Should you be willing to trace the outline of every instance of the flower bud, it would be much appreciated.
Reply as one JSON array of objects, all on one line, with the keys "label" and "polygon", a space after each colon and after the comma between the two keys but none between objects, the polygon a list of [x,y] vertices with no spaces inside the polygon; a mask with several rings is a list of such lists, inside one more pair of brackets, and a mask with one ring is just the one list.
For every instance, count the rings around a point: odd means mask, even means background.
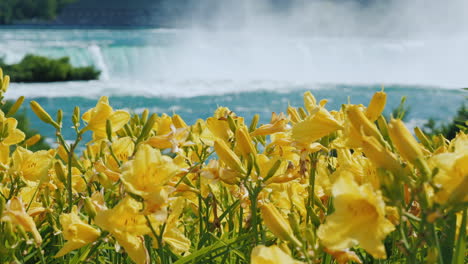
[{"label": "flower bud", "polygon": [[253,132],[257,127],[259,120],[260,116],[257,114],[255,114],[252,119],[252,121],[249,127],[249,132]]},{"label": "flower bud", "polygon": [[89,197],[86,197],[84,200],[84,208],[85,210],[88,214],[91,219],[95,219],[94,218],[96,215],[96,210],[92,202]]},{"label": "flower bud", "polygon": [[414,130],[416,136],[423,145],[431,151],[433,151],[433,148],[431,143],[427,137],[424,133],[419,127],[415,127]]},{"label": "flower bud", "polygon": [[6,113],[6,117],[10,117],[14,115],[19,109],[24,101],[25,97],[24,96],[20,96],[22,97],[19,97],[9,110],[7,114]]},{"label": "flower bud", "polygon": [[346,108],[347,117],[355,128],[359,131],[364,131],[364,134],[368,136],[372,136],[379,140],[380,142],[384,142],[381,135],[377,128],[365,115],[359,106],[355,105],[351,105],[347,107]]},{"label": "flower bud", "polygon": [[58,124],[61,124],[63,119],[63,112],[60,108],[57,112],[57,117],[56,119]]},{"label": "flower bud", "polygon": [[273,234],[282,240],[289,241],[296,245],[300,247],[302,245],[300,241],[294,236],[293,231],[291,227],[287,221],[276,208],[273,204],[268,203],[261,206],[261,213],[263,220],[265,224]]},{"label": "flower bud", "polygon": [[235,133],[237,129],[237,126],[234,120],[231,115],[229,115],[227,116],[227,120],[230,130],[231,128],[231,131]]},{"label": "flower bud", "polygon": [[390,137],[393,143],[399,152],[400,152],[401,156],[409,162],[414,163],[418,158],[422,158],[423,154],[420,146],[413,136],[411,134],[402,121],[398,119],[392,119],[389,124],[389,131]]},{"label": "flower bud", "polygon": [[382,113],[385,107],[386,103],[386,99],[387,97],[385,92],[381,91],[376,93],[375,93],[370,102],[365,114],[368,119],[372,122],[376,121],[378,118]]},{"label": "flower bud", "polygon": [[31,108],[36,115],[44,122],[53,125],[56,129],[60,129],[60,127],[42,107],[35,101],[31,101],[30,104]]},{"label": "flower bud", "polygon": [[148,121],[146,123],[143,127],[139,137],[138,138],[139,141],[144,139],[148,136],[149,136],[152,130],[157,118],[157,116],[156,114],[152,114]]},{"label": "flower bud", "polygon": [[58,161],[54,163],[54,168],[57,178],[64,184],[66,184],[66,179],[65,174],[63,170],[62,165]]},{"label": "flower bud", "polygon": [[80,121],[80,109],[77,105],[74,109],[72,117],[72,121],[74,126],[79,127]]},{"label": "flower bud", "polygon": [[108,120],[110,119],[106,120],[106,134],[107,138],[111,143],[112,141],[112,125],[110,120]]},{"label": "flower bud", "polygon": [[184,120],[182,119],[180,115],[175,114],[172,118],[172,122],[176,128],[183,128],[188,127]]},{"label": "flower bud", "polygon": [[375,166],[379,168],[383,168],[389,170],[393,172],[398,172],[401,168],[400,164],[395,156],[387,149],[380,144],[375,138],[371,137],[364,137],[361,143],[361,146],[366,156]]},{"label": "flower bud", "polygon": [[41,138],[41,135],[39,134],[35,134],[35,135],[26,140],[25,143],[26,146],[32,146],[39,142]]},{"label": "flower bud", "polygon": [[222,161],[230,168],[237,171],[242,174],[245,174],[245,171],[241,162],[237,155],[231,150],[223,140],[215,140],[214,144],[214,148],[220,160]]},{"label": "flower bud", "polygon": [[147,122],[149,114],[149,110],[148,109],[144,109],[141,115],[141,116],[140,120],[142,124],[145,124]]},{"label": "flower bud", "polygon": [[247,157],[250,153],[255,154],[256,154],[256,150],[252,142],[252,139],[245,126],[244,126],[236,130],[236,147],[242,156]]},{"label": "flower bud", "polygon": [[6,75],[5,77],[4,75],[2,86],[2,90],[4,93],[7,92],[8,87],[10,82],[10,76]]}]

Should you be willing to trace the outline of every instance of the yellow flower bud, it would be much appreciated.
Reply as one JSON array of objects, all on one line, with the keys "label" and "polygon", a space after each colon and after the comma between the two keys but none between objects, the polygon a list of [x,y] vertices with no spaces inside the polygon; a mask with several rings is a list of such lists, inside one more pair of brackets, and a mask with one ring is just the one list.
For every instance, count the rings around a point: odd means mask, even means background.
[{"label": "yellow flower bud", "polygon": [[17,100],[9,110],[7,114],[6,113],[6,117],[11,117],[17,112],[24,101],[25,98],[26,97],[22,96],[17,99]]},{"label": "yellow flower bud", "polygon": [[183,128],[188,127],[184,120],[182,119],[180,115],[175,114],[174,116],[173,114],[172,121],[173,123],[176,128]]},{"label": "yellow flower bud", "polygon": [[402,121],[398,119],[392,119],[389,124],[389,131],[390,137],[393,143],[400,153],[403,158],[412,163],[414,163],[418,158],[422,158],[423,154],[420,146],[413,136],[411,134]]},{"label": "yellow flower bud", "polygon": [[28,146],[32,146],[39,142],[41,138],[40,134],[37,134],[33,136],[26,140],[25,144]]},{"label": "yellow flower bud", "polygon": [[228,167],[241,173],[241,174],[245,174],[245,170],[240,160],[237,156],[227,145],[224,141],[220,140],[215,140],[214,144],[214,148],[220,160],[224,162]]},{"label": "yellow flower bud", "polygon": [[381,142],[383,141],[382,137],[376,126],[366,117],[364,113],[358,105],[351,105],[347,107],[346,108],[347,117],[355,128],[359,131],[363,130],[364,134],[368,136],[372,136],[379,140]]},{"label": "yellow flower bud", "polygon": [[85,210],[88,214],[91,219],[95,219],[94,218],[96,215],[96,210],[90,198],[88,197],[86,197],[84,201],[84,208]]},{"label": "yellow flower bud", "polygon": [[398,172],[401,168],[400,164],[395,156],[387,149],[380,144],[375,138],[371,137],[364,137],[361,143],[361,146],[367,158],[372,161],[376,167],[383,168],[389,170],[393,172]]},{"label": "yellow flower bud", "polygon": [[60,127],[45,110],[35,101],[31,101],[30,104],[31,108],[36,115],[44,122],[52,125],[56,128],[59,129]]},{"label": "yellow flower bud", "polygon": [[10,82],[10,78],[7,74],[5,77],[4,75],[2,86],[2,90],[4,93],[7,92],[8,87]]},{"label": "yellow flower bud", "polygon": [[263,220],[265,224],[273,234],[279,238],[279,239],[289,241],[293,243],[297,246],[301,246],[301,242],[294,236],[293,231],[287,220],[280,213],[273,204],[268,203],[261,206],[261,213]]},{"label": "yellow flower bud", "polygon": [[250,153],[255,154],[256,154],[256,149],[253,144],[250,135],[247,130],[248,129],[244,126],[236,130],[236,148],[242,156],[247,157]]},{"label": "yellow flower bud", "polygon": [[385,92],[381,91],[376,93],[375,93],[370,102],[365,114],[368,119],[372,122],[376,121],[378,118],[382,113],[385,107],[386,103],[386,99],[387,97]]}]

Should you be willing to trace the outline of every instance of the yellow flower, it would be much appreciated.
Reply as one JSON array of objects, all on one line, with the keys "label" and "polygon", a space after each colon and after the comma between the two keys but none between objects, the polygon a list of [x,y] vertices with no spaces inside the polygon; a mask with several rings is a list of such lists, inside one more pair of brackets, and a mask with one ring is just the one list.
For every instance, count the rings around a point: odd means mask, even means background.
[{"label": "yellow flower", "polygon": [[364,135],[369,136],[375,137],[379,142],[383,143],[383,140],[381,135],[375,124],[370,121],[365,115],[363,111],[361,106],[357,105],[348,105],[346,108],[346,112],[348,120],[350,121],[352,125],[359,133],[363,130]]},{"label": "yellow flower", "polygon": [[297,264],[304,263],[299,261],[295,260],[289,255],[282,251],[278,246],[274,245],[268,247],[261,245],[255,247],[252,251],[251,256],[251,264],[279,264],[277,263],[286,264]]},{"label": "yellow flower", "polygon": [[[185,198],[179,197],[172,203],[171,208],[171,213],[168,218],[166,222],[166,226],[165,230],[163,234],[163,241],[167,243],[171,248],[173,252],[177,254],[181,254],[187,252],[190,248],[191,242],[183,233],[177,226],[177,224],[186,204],[185,202]],[[153,247],[158,248],[157,240],[153,237]]]},{"label": "yellow flower", "polygon": [[468,137],[466,134],[460,133],[451,144],[454,145],[454,152],[447,153],[443,153],[433,156],[429,161],[430,167],[439,169],[433,180],[435,184],[440,188],[435,194],[435,200],[439,203],[444,204],[448,202],[467,202],[468,200],[467,190],[468,186]]},{"label": "yellow flower", "polygon": [[245,174],[245,170],[242,164],[242,163],[238,157],[227,145],[224,141],[220,140],[215,140],[214,147],[216,153],[221,161],[225,163],[228,167],[242,174]]},{"label": "yellow flower", "polygon": [[411,134],[402,121],[398,119],[392,119],[388,126],[388,131],[391,139],[393,143],[403,158],[412,163],[416,162],[416,159],[424,157],[421,148],[419,144]]},{"label": "yellow flower", "polygon": [[382,241],[388,234],[394,230],[393,224],[385,218],[385,204],[379,191],[375,192],[370,184],[366,184],[359,186],[353,181],[351,177],[341,177],[333,186],[332,192],[334,197],[334,206],[335,210],[333,214],[327,216],[326,222],[319,227],[317,234],[324,246],[330,250],[335,251],[341,251],[359,245],[376,258],[386,258],[385,248]]},{"label": "yellow flower", "polygon": [[349,250],[339,251],[333,251],[326,249],[324,249],[325,252],[333,256],[333,257],[336,261],[339,264],[347,264],[351,261],[361,264],[362,264],[362,262],[355,252]]},{"label": "yellow flower", "polygon": [[179,170],[179,168],[170,157],[162,155],[159,150],[155,149],[148,145],[144,144],[139,147],[134,159],[124,164],[122,168],[122,175],[121,179],[128,191],[134,194],[141,196],[147,204],[146,210],[149,212],[155,212],[161,210],[167,201],[169,190],[165,185]]},{"label": "yellow flower", "polygon": [[174,114],[172,118],[172,122],[175,127],[178,128],[184,128],[188,127],[187,125],[180,115]]},{"label": "yellow flower", "polygon": [[186,127],[180,128],[175,128],[173,125],[170,132],[164,135],[160,135],[154,136],[148,139],[146,143],[153,147],[161,149],[171,148],[171,151],[175,153],[179,151],[180,147],[193,145],[193,143],[188,141],[187,140],[189,133],[188,129]]},{"label": "yellow flower", "polygon": [[321,107],[317,107],[315,112],[302,121],[295,124],[292,129],[292,138],[297,141],[301,143],[306,145],[310,144],[323,137],[326,136],[335,131],[343,128],[338,122],[328,111]]},{"label": "yellow flower", "polygon": [[2,218],[0,220],[3,221],[8,221],[14,224],[22,226],[25,230],[32,233],[36,244],[41,244],[42,240],[41,236],[37,229],[36,225],[33,219],[26,211],[23,203],[21,199],[17,197],[14,197],[8,201],[4,210]]},{"label": "yellow flower", "polygon": [[316,99],[310,91],[306,91],[303,96],[304,104],[305,107],[309,113],[311,113],[316,110],[315,109],[317,106]]},{"label": "yellow flower", "polygon": [[[133,153],[135,147],[134,143],[130,137],[123,137],[113,141],[112,145],[112,149],[116,157],[119,161],[124,162],[128,161],[128,159]],[[107,158],[107,164],[110,169],[116,172],[120,171],[120,169],[115,159],[110,155]]]},{"label": "yellow flower", "polygon": [[60,215],[60,223],[63,229],[63,236],[67,241],[57,254],[56,253],[55,257],[60,257],[74,250],[82,247],[86,245],[95,241],[100,235],[100,231],[87,224],[79,217],[76,206],[73,206],[72,212],[68,214],[64,214]]},{"label": "yellow flower", "polygon": [[206,120],[206,125],[207,127],[215,137],[219,138],[226,142],[228,142],[231,137],[232,137],[233,133],[229,127],[229,125],[226,119],[220,119],[213,117],[211,117]]},{"label": "yellow flower", "polygon": [[270,231],[277,237],[282,240],[293,242],[295,246],[301,246],[301,242],[295,237],[292,229],[289,223],[277,209],[274,205],[270,203],[266,203],[261,206],[261,213],[263,221]]},{"label": "yellow flower", "polygon": [[156,131],[158,135],[163,135],[168,133],[171,132],[171,126],[173,125],[172,120],[172,118],[166,114],[161,115],[163,116],[157,117],[155,124],[153,126],[153,130],[155,130]]},{"label": "yellow flower", "polygon": [[10,158],[10,147],[1,143],[0,144],[0,170],[5,169],[7,169],[9,164]]},{"label": "yellow flower", "polygon": [[32,152],[28,150],[21,147],[18,147],[13,154],[13,165],[12,169],[17,172],[21,174],[26,180],[33,181],[45,181],[48,176],[48,171],[52,164],[53,156],[50,152],[42,150],[43,151]]},{"label": "yellow flower", "polygon": [[375,138],[363,136],[361,143],[362,149],[366,156],[375,166],[379,168],[383,168],[391,171],[397,173],[401,171],[401,166],[398,160],[393,153],[386,148],[381,145]]},{"label": "yellow flower", "polygon": [[376,121],[378,118],[382,113],[385,107],[386,103],[386,93],[382,91],[375,93],[370,102],[368,107],[367,108],[365,114],[368,119],[372,122]]},{"label": "yellow flower", "polygon": [[4,134],[2,138],[0,138],[0,143],[6,146],[8,146],[19,143],[25,139],[25,135],[23,132],[16,128],[18,123],[17,119],[11,118],[6,118],[3,112],[3,111],[0,110],[0,132],[2,132],[5,127],[9,128],[5,131],[6,133],[6,137]]},{"label": "yellow flower", "polygon": [[253,144],[252,139],[249,134],[247,128],[244,126],[238,128],[235,135],[236,137],[236,149],[242,156],[246,157],[250,154],[257,154],[256,149]]},{"label": "yellow flower", "polygon": [[288,130],[289,128],[288,124],[289,120],[283,113],[277,114],[273,112],[272,115],[270,123],[261,126],[251,133],[251,136],[259,136],[268,135],[280,132],[284,132]]},{"label": "yellow flower", "polygon": [[145,245],[143,236],[150,233],[151,231],[143,214],[140,212],[142,208],[141,204],[128,196],[127,196],[117,204],[114,208],[107,210],[103,210],[97,213],[95,219],[95,223],[102,229],[110,232],[117,241],[125,250],[133,261],[139,264],[145,264],[149,263],[149,256]]},{"label": "yellow flower", "polygon": [[114,111],[110,105],[107,97],[103,96],[99,100],[95,108],[89,110],[83,114],[82,118],[87,124],[86,129],[93,131],[93,138],[98,139],[107,138],[106,129],[106,124],[107,120],[110,120],[112,128],[112,133],[114,133],[122,128],[130,119],[130,114],[125,111],[121,110]]}]

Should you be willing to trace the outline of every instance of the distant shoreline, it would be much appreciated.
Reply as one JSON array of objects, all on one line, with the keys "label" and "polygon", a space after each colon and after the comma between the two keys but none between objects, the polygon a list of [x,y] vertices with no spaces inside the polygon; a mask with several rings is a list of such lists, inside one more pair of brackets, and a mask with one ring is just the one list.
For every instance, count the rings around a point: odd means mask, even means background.
[{"label": "distant shoreline", "polygon": [[182,29],[179,27],[155,26],[151,26],[121,25],[117,26],[103,25],[64,25],[50,24],[52,25],[44,24],[14,24],[12,25],[0,25],[0,34],[2,29],[43,29],[47,30],[49,29],[53,30],[57,29],[61,29],[65,30],[70,29],[90,29],[97,30],[101,29],[106,30],[119,30],[150,29]]}]

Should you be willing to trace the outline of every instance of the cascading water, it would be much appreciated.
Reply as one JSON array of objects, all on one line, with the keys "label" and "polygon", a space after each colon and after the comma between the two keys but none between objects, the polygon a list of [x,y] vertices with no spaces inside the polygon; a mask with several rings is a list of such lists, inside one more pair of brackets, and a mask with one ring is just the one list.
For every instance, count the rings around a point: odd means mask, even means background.
[{"label": "cascading water", "polygon": [[[296,0],[287,2],[303,4],[284,4],[288,12],[277,12],[263,0],[205,0],[207,7],[198,9],[211,11],[193,15],[195,22],[193,28],[172,30],[162,29],[0,29],[0,54],[9,63],[18,61],[27,53],[56,57],[68,56],[75,66],[93,65],[102,71],[99,81],[35,84],[12,84],[6,97],[15,98],[22,95],[39,100],[49,112],[53,112],[62,107],[66,115],[72,112],[71,106],[79,105],[85,109],[93,105],[96,98],[103,95],[112,96],[112,105],[136,110],[147,107],[158,112],[177,112],[191,121],[198,117],[207,117],[218,104],[227,106],[246,116],[261,112],[283,111],[288,102],[299,106],[303,90],[313,90],[316,95],[327,98],[334,109],[340,108],[335,102],[345,102],[347,96],[359,103],[367,103],[369,95],[383,84],[393,99],[387,109],[395,108],[401,96],[408,95],[408,103],[416,106],[410,112],[411,123],[418,124],[431,117],[440,120],[448,119],[464,101],[464,92],[455,89],[466,87],[468,83],[465,61],[468,57],[467,16],[453,15],[453,19],[445,20],[436,16],[435,0],[415,0],[410,3],[400,0],[392,1],[403,4],[385,8],[359,8],[366,11],[359,11],[347,1],[330,9],[331,1]],[[448,14],[465,14],[462,9],[467,6],[463,0],[452,0]],[[449,32],[442,35],[420,27],[430,20],[426,16],[438,22],[436,30]],[[408,23],[414,8],[425,15],[414,18],[417,23]],[[398,14],[400,21],[392,20],[392,15]],[[217,11],[211,12],[213,5]]]}]

